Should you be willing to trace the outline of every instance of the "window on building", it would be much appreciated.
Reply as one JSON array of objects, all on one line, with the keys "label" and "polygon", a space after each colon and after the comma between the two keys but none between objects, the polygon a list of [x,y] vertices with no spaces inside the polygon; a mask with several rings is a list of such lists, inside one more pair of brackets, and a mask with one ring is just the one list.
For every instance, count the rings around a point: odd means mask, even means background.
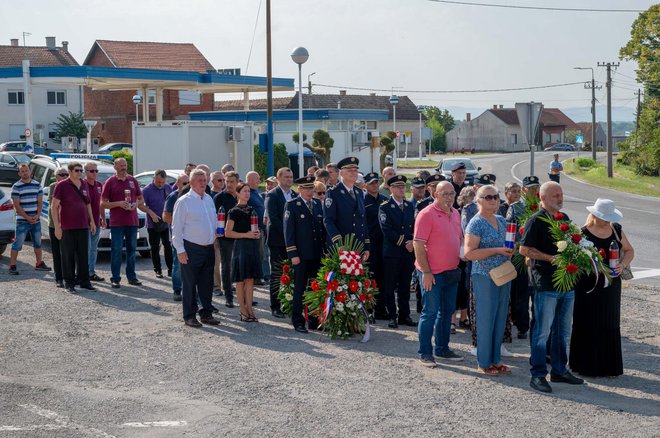
[{"label": "window on building", "polygon": [[198,91],[179,90],[179,105],[200,105],[201,101],[201,95]]},{"label": "window on building", "polygon": [[23,105],[24,103],[24,92],[22,91],[9,91],[8,94],[8,104],[11,105]]},{"label": "window on building", "polygon": [[512,145],[516,145],[518,143],[517,138],[517,134],[511,134],[511,143]]},{"label": "window on building", "polygon": [[47,94],[47,104],[50,105],[66,105],[66,91],[48,91]]}]

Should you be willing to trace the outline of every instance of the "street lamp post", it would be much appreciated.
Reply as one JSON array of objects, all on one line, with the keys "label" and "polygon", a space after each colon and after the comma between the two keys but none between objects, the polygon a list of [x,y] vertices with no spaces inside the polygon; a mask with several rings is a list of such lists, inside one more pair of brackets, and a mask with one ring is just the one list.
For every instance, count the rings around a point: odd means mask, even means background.
[{"label": "street lamp post", "polygon": [[393,161],[393,166],[395,170],[397,169],[398,149],[398,137],[396,129],[396,104],[398,104],[401,99],[397,96],[392,94],[388,101],[392,104],[393,110],[393,131],[395,134],[394,142]]},{"label": "street lamp post", "polygon": [[298,159],[299,169],[299,178],[304,176],[303,128],[302,93],[302,65],[309,59],[309,52],[303,47],[296,47],[291,54],[292,59],[298,66],[299,72],[299,76],[298,107],[299,105],[298,130],[299,134],[298,149],[299,155]]},{"label": "street lamp post", "polygon": [[595,84],[594,73],[594,69],[590,67],[574,67],[574,69],[581,70],[591,70],[592,78],[590,87],[585,83],[585,88],[591,88],[592,94],[591,107],[592,119],[591,140],[592,158],[595,162],[597,158],[596,147],[596,116],[595,101],[596,103],[595,94],[596,87]]},{"label": "street lamp post", "polygon": [[419,158],[421,161],[422,157],[422,112],[424,111],[425,107],[426,106],[420,105],[417,107],[419,114],[419,142],[418,146],[419,150]]},{"label": "street lamp post", "polygon": [[136,124],[139,123],[139,106],[142,102],[142,96],[138,94],[135,94],[132,98],[133,103],[135,104],[136,110]]}]

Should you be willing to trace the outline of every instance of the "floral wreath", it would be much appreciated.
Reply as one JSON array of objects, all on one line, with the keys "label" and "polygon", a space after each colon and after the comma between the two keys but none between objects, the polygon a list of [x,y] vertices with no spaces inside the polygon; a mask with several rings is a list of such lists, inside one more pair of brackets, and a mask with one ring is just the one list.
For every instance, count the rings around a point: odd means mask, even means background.
[{"label": "floral wreath", "polygon": [[281,311],[290,318],[292,314],[293,289],[294,279],[294,272],[291,260],[287,260],[282,261],[281,269],[282,273],[280,277],[280,288],[278,293],[278,297],[280,302]]}]

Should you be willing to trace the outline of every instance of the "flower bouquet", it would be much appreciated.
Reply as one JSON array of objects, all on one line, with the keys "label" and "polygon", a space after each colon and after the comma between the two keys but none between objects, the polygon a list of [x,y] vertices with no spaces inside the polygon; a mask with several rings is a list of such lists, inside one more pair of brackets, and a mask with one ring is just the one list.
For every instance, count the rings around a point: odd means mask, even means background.
[{"label": "flower bouquet", "polygon": [[281,270],[282,274],[280,277],[280,289],[278,295],[280,303],[281,311],[290,318],[292,314],[293,289],[294,281],[294,272],[291,261],[287,259],[282,262]]},{"label": "flower bouquet", "polygon": [[378,292],[375,280],[369,278],[369,270],[362,262],[362,252],[363,246],[352,234],[339,240],[329,251],[325,258],[321,262],[321,266],[316,279],[312,281],[310,287],[305,293],[304,302],[308,307],[310,314],[315,315],[319,320],[319,325],[332,339],[341,338],[345,339],[357,332],[365,332],[364,343],[369,337],[368,316],[375,303],[375,296]]},{"label": "flower bouquet", "polygon": [[[527,193],[523,195],[524,205],[524,209],[517,218],[518,224],[518,230],[519,236],[523,236],[525,225],[528,219],[539,210],[539,203],[540,201],[538,193]],[[526,258],[519,253],[520,241],[518,238],[515,247],[515,251],[512,260],[512,262],[518,271],[521,272],[526,269],[525,259]]]},{"label": "flower bouquet", "polygon": [[578,227],[566,219],[565,215],[558,212],[552,218],[545,216],[538,217],[550,225],[550,233],[559,252],[554,258],[553,263],[557,268],[553,276],[553,284],[557,291],[562,292],[573,290],[576,282],[584,275],[595,274],[597,285],[599,275],[604,275],[607,283],[611,280],[609,269],[605,264],[603,254],[596,249],[593,243],[585,238]]}]

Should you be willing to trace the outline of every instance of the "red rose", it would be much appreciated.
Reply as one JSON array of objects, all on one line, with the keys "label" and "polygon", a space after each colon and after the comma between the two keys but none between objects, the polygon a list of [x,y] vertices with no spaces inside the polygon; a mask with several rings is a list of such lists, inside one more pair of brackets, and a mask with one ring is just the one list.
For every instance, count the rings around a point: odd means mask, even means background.
[{"label": "red rose", "polygon": [[537,199],[540,199],[540,193],[537,193],[536,195]]},{"label": "red rose", "polygon": [[568,231],[570,229],[569,225],[564,223],[560,225],[560,230],[564,232]]},{"label": "red rose", "polygon": [[554,219],[559,220],[563,220],[565,216],[564,215],[563,213],[559,212],[554,215]]},{"label": "red rose", "polygon": [[572,241],[576,244],[580,244],[578,243],[582,240],[582,236],[579,234],[573,234],[571,237]]},{"label": "red rose", "polygon": [[377,284],[375,280],[376,279],[372,279],[372,288],[375,289],[377,288]]},{"label": "red rose", "polygon": [[520,235],[522,235],[524,232],[524,227],[521,227],[519,230]]},{"label": "red rose", "polygon": [[338,286],[338,282],[336,281],[329,281],[327,285],[328,290],[337,290]]},{"label": "red rose", "polygon": [[606,257],[606,253],[604,249],[602,248],[598,250],[598,252],[602,258],[605,258]]},{"label": "red rose", "polygon": [[357,282],[353,280],[354,281],[350,281],[349,285],[349,289],[353,292],[356,292],[358,290],[358,286],[359,286]]},{"label": "red rose", "polygon": [[366,301],[367,297],[365,293],[362,293],[359,297],[360,302],[364,303]]},{"label": "red rose", "polygon": [[530,205],[530,210],[532,211],[536,211],[538,210],[538,206],[537,204],[534,204]]},{"label": "red rose", "polygon": [[343,292],[338,293],[336,296],[337,301],[343,303],[346,301],[347,297],[346,293],[342,291]]},{"label": "red rose", "polygon": [[290,277],[286,274],[282,274],[281,278],[280,276],[280,281],[281,283],[286,285],[290,284]]},{"label": "red rose", "polygon": [[311,282],[311,287],[313,291],[318,291],[320,290],[320,286],[318,282],[315,280]]},{"label": "red rose", "polygon": [[364,270],[362,269],[359,270],[359,275],[362,275],[360,276],[364,275]]},{"label": "red rose", "polygon": [[368,289],[369,287],[370,289],[371,284],[371,280],[368,279],[364,281],[364,287]]},{"label": "red rose", "polygon": [[285,272],[289,272],[290,270],[290,266],[288,264],[284,264],[282,267],[282,271]]},{"label": "red rose", "polygon": [[324,312],[326,308],[326,304],[325,302],[321,302],[320,307],[320,309]]},{"label": "red rose", "polygon": [[341,271],[342,274],[346,274],[347,271],[346,268],[342,268]]},{"label": "red rose", "polygon": [[570,263],[566,266],[566,270],[569,274],[573,274],[577,272],[579,268],[574,264]]},{"label": "red rose", "polygon": [[373,297],[373,296],[370,292],[368,295],[367,293],[367,297],[370,301]]}]

